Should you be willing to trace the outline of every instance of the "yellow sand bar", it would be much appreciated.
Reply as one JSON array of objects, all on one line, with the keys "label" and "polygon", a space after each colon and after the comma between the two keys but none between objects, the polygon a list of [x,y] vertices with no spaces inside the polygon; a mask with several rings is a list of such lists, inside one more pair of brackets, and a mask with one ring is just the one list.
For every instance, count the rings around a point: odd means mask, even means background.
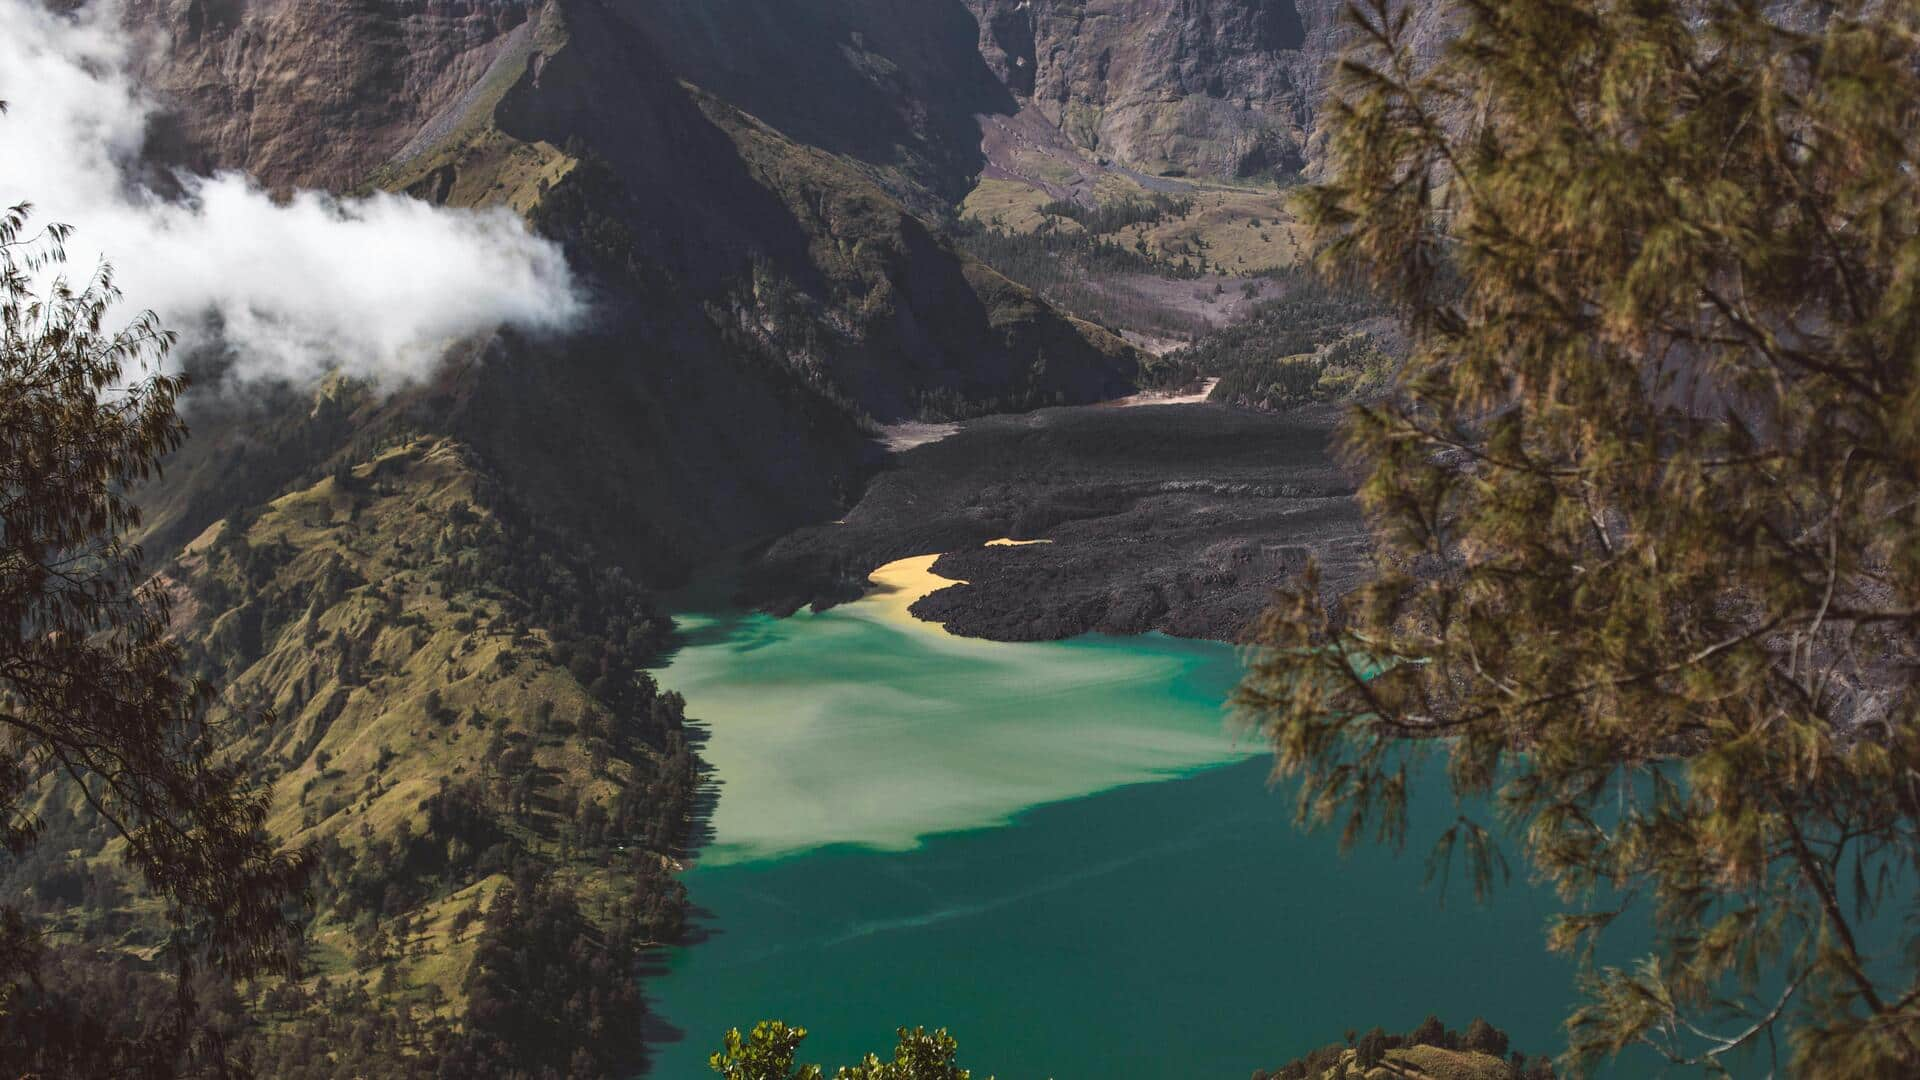
[{"label": "yellow sand bar", "polygon": [[[911,606],[925,596],[952,585],[968,583],[934,573],[932,567],[941,556],[936,553],[900,559],[883,565],[870,573],[869,580],[873,587],[864,597],[846,606],[847,613],[874,618],[880,621],[947,635],[944,624],[917,619],[910,612]],[[1053,543],[1047,539],[1027,540],[1000,538],[986,542],[986,547],[1005,547]]]},{"label": "yellow sand bar", "polygon": [[859,600],[847,606],[848,614],[863,615],[883,622],[946,634],[943,624],[918,620],[909,611],[912,604],[935,591],[962,582],[933,573],[931,568],[941,555],[936,553],[897,560],[877,568],[868,577],[874,588]]}]

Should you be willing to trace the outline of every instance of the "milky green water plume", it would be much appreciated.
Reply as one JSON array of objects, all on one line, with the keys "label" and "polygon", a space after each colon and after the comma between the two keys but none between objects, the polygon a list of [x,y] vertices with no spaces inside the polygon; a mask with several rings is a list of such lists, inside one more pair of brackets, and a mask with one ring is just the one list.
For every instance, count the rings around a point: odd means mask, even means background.
[{"label": "milky green water plume", "polygon": [[931,574],[932,555],[876,570],[877,591],[855,603],[782,620],[760,615],[680,617],[692,644],[677,656],[661,679],[690,700],[689,713],[711,730],[701,753],[722,785],[702,861],[724,863],[840,844],[905,851],[928,835],[1001,823],[1025,808],[1238,759],[1259,750],[1228,735],[1222,704],[1239,671],[1231,649],[1153,636],[1151,648],[1114,639],[1011,645],[954,637],[905,613],[914,598],[951,582]]}]

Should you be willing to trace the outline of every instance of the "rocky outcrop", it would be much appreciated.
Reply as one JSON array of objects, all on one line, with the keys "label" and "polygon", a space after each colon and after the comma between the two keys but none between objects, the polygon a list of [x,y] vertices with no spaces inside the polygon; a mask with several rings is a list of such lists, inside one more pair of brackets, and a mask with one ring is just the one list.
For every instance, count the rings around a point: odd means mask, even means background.
[{"label": "rocky outcrop", "polygon": [[[1080,147],[1117,165],[1155,174],[1245,178],[1310,170],[1316,156],[1312,132],[1339,53],[1353,38],[1344,18],[1347,0],[965,0],[978,21],[980,54],[1018,100],[1045,115]],[[1416,49],[1437,49],[1447,35],[1443,3],[1413,0],[1409,31]]]},{"label": "rocky outcrop", "polygon": [[645,30],[683,77],[801,142],[843,156],[920,211],[942,208],[963,198],[981,165],[976,115],[1011,113],[1018,105],[977,51],[974,19],[962,0],[679,0],[648,0],[619,5],[620,16]]},{"label": "rocky outcrop", "polygon": [[474,0],[400,0],[372,4],[354,0],[124,0],[125,19],[143,38],[142,80],[171,106],[154,136],[154,150],[167,159],[199,169],[241,168],[273,188],[303,187],[340,190],[359,184],[439,113],[460,99],[524,33],[529,10],[524,0],[503,3]]},{"label": "rocky outcrop", "polygon": [[1241,177],[1296,171],[1302,165],[1324,67],[1337,45],[1339,3],[1329,0],[1004,0],[966,0],[979,21],[981,54],[1007,87],[1044,114],[1084,148],[1148,173]]}]

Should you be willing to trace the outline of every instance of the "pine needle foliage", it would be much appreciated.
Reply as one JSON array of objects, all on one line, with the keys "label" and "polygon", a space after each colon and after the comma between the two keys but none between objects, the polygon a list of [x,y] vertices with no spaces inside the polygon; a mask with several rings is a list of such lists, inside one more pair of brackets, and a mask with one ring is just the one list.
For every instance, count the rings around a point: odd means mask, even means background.
[{"label": "pine needle foliage", "polygon": [[1299,818],[1341,826],[1345,842],[1405,843],[1411,755],[1443,753],[1451,792],[1500,820],[1461,819],[1443,834],[1432,868],[1463,864],[1480,892],[1500,877],[1501,826],[1567,903],[1549,944],[1585,956],[1627,908],[1645,909],[1656,932],[1650,954],[1633,968],[1585,968],[1586,1001],[1566,1021],[1576,1068],[1640,1043],[1713,1072],[1787,1053],[1794,1076],[1920,1076],[1920,865],[1920,667],[1920,7],[1910,3],[1459,0],[1446,6],[1454,41],[1437,52],[1413,40],[1405,4],[1368,0],[1350,11],[1356,44],[1343,61],[1323,120],[1330,179],[1301,195],[1321,266],[1378,287],[1408,314],[1415,344],[1392,398],[1354,411],[1349,441],[1378,555],[1378,575],[1330,613],[1310,582],[1271,609],[1238,703],[1274,746],[1277,776],[1300,778]]}]

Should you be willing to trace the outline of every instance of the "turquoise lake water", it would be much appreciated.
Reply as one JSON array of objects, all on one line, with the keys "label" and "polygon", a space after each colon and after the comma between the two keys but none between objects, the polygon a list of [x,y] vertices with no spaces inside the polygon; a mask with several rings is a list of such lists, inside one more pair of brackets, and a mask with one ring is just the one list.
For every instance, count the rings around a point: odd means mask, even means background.
[{"label": "turquoise lake water", "polygon": [[976,1076],[1015,1080],[1239,1079],[1359,1028],[1409,1029],[1432,1011],[1456,1028],[1483,1014],[1533,1054],[1559,1050],[1557,1025],[1573,996],[1571,962],[1544,953],[1542,932],[1552,899],[1515,882],[1486,907],[1420,887],[1425,844],[1458,813],[1433,784],[1416,793],[1414,838],[1406,856],[1365,849],[1343,859],[1332,834],[1295,831],[1288,795],[1267,788],[1265,751],[1230,736],[1222,706],[1241,669],[1234,649],[1155,636],[1012,646],[951,638],[873,599],[814,616],[683,616],[688,642],[661,676],[709,731],[702,753],[720,781],[710,843],[684,878],[697,911],[695,941],[660,955],[647,983],[657,1050],[649,1075],[664,1080],[701,1077],[726,1028],[775,1016],[811,1029],[803,1058],[832,1066],[890,1048],[896,1025],[949,1026]]}]

